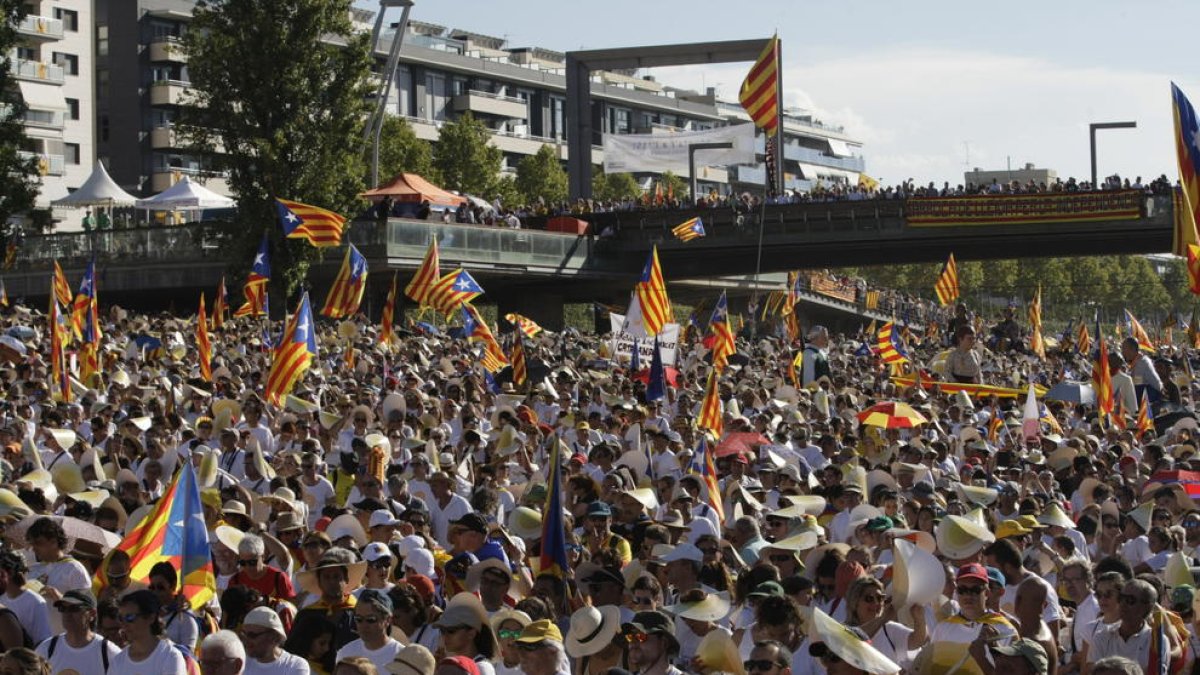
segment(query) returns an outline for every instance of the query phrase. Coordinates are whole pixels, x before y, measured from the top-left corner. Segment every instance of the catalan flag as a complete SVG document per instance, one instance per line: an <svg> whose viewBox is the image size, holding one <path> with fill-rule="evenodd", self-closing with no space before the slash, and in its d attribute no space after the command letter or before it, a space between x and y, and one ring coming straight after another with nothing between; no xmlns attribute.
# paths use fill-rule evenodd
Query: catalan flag
<svg viewBox="0 0 1200 675"><path fill-rule="evenodd" d="M778 311L783 315L789 315L794 312L794 308L799 300L799 289L800 277L798 271L792 271L787 273L786 280L786 286L783 304Z"/></svg>
<svg viewBox="0 0 1200 675"><path fill-rule="evenodd" d="M222 275L213 304L213 310L211 318L211 328L215 331L223 328L228 305L228 294L225 282L225 277Z"/></svg>
<svg viewBox="0 0 1200 675"><path fill-rule="evenodd" d="M726 292L722 292L713 312L710 323L710 330L714 338L712 349L712 365L717 372L722 371L728 364L728 357L736 352L736 348L733 334L729 321Z"/></svg>
<svg viewBox="0 0 1200 675"><path fill-rule="evenodd" d="M715 369L709 375L702 404L696 422L697 428L709 430L715 439L719 439L723 434L723 425L722 408L719 387L719 375Z"/></svg>
<svg viewBox="0 0 1200 675"><path fill-rule="evenodd" d="M207 382L212 382L212 369L211 365L212 351L212 345L209 337L204 295L201 293L198 310L196 332L196 342L198 354L199 366L201 377Z"/></svg>
<svg viewBox="0 0 1200 675"><path fill-rule="evenodd" d="M1200 245L1197 236L1197 224L1200 214L1197 210L1200 205L1200 144L1200 122L1192 105L1177 85L1172 83L1172 102L1179 180L1182 190L1176 199L1175 230L1172 253L1186 257L1188 253L1188 245Z"/></svg>
<svg viewBox="0 0 1200 675"><path fill-rule="evenodd" d="M9 299L7 293L5 284L3 280L0 280L0 306L7 307L9 306Z"/></svg>
<svg viewBox="0 0 1200 675"><path fill-rule="evenodd" d="M55 400L70 403L72 393L70 383L70 376L66 361L66 347L68 328L63 323L59 304L56 297L51 296L47 324L50 332L51 372L53 384L52 390Z"/></svg>
<svg viewBox="0 0 1200 675"><path fill-rule="evenodd" d="M295 313L290 319L278 344L275 348L271 367L266 386L266 397L268 402L279 405L292 390L296 382L300 380L318 355L313 318L308 294L304 293Z"/></svg>
<svg viewBox="0 0 1200 675"><path fill-rule="evenodd" d="M1039 283L1034 297L1029 306L1028 313L1031 329L1030 348L1033 353L1041 358L1045 359L1045 345L1042 330L1042 296L1041 287Z"/></svg>
<svg viewBox="0 0 1200 675"><path fill-rule="evenodd" d="M96 300L95 275L95 262L93 258L86 268L72 305L71 322L72 330L76 337L82 339L83 326L85 314L91 311Z"/></svg>
<svg viewBox="0 0 1200 675"><path fill-rule="evenodd" d="M1124 406L1123 397L1116 397L1116 412L1109 418L1113 427L1119 431L1124 431L1128 429L1128 425L1126 417L1127 413Z"/></svg>
<svg viewBox="0 0 1200 675"><path fill-rule="evenodd" d="M429 305L429 297L432 287L441 279L440 266L440 257L436 238L432 238L422 261L413 278L405 288L405 295L422 307Z"/></svg>
<svg viewBox="0 0 1200 675"><path fill-rule="evenodd" d="M547 474L546 500L542 514L541 550L537 574L551 574L559 578L564 578L570 569L566 549L565 528L563 520L562 450L563 443L555 442L550 444L551 448L546 468Z"/></svg>
<svg viewBox="0 0 1200 675"><path fill-rule="evenodd" d="M448 316L465 304L469 304L473 300L485 292L475 280L465 269L459 268L438 280L430 289L427 299L427 305Z"/></svg>
<svg viewBox="0 0 1200 675"><path fill-rule="evenodd" d="M365 289L368 275L367 260L352 243L349 245L340 270L329 292L321 314L330 318L340 318L352 316L357 312Z"/></svg>
<svg viewBox="0 0 1200 675"><path fill-rule="evenodd" d="M510 363L479 310L469 303L465 303L460 306L464 316L464 332L469 342L481 342L483 346L483 355L481 363L488 372L497 372Z"/></svg>
<svg viewBox="0 0 1200 675"><path fill-rule="evenodd" d="M379 339L385 345L391 345L395 337L394 326L395 306L398 287L398 272L394 272L393 279L382 312Z"/></svg>
<svg viewBox="0 0 1200 675"><path fill-rule="evenodd" d="M512 367L512 381L515 386L520 386L525 384L528 379L528 373L522 336L518 334L513 342L510 359Z"/></svg>
<svg viewBox="0 0 1200 675"><path fill-rule="evenodd" d="M1143 392L1139 406L1137 422L1138 437L1143 438L1148 435L1153 436L1155 432L1155 427L1146 392Z"/></svg>
<svg viewBox="0 0 1200 675"><path fill-rule="evenodd" d="M251 269L244 284L243 291L246 302L234 313L234 317L251 316L259 316L267 313L266 297L267 287L271 277L268 237L265 233L253 260Z"/></svg>
<svg viewBox="0 0 1200 675"><path fill-rule="evenodd" d="M205 522L198 483L191 462L183 462L173 481L147 517L131 529L116 549L128 553L130 560L130 577L136 583L146 584L152 567L159 562L167 561L177 570L182 593L193 609L199 609L215 596L216 582L207 528ZM108 580L105 574L106 564L101 564L93 580L93 590L97 595L107 586Z"/></svg>
<svg viewBox="0 0 1200 675"><path fill-rule="evenodd" d="M708 504L716 514L719 521L718 528L724 525L725 514L719 482L719 475L716 469L714 457L716 451L702 434L699 448L696 450L703 453L703 461L701 473L701 477L705 484Z"/></svg>
<svg viewBox="0 0 1200 675"><path fill-rule="evenodd" d="M701 218L697 217L688 220L673 228L672 232L674 236L684 242L692 241L692 240L705 237L706 233Z"/></svg>
<svg viewBox="0 0 1200 675"><path fill-rule="evenodd" d="M935 293L940 304L944 306L952 303L960 297L960 289L956 263L952 252L941 271L935 284Z"/></svg>
<svg viewBox="0 0 1200 675"><path fill-rule="evenodd" d="M1111 415L1114 410L1114 401L1111 376L1109 366L1108 351L1103 333L1100 329L1099 321L1097 317L1097 348L1096 357L1093 364L1093 382L1098 410L1104 415Z"/></svg>
<svg viewBox="0 0 1200 675"><path fill-rule="evenodd" d="M994 403L991 408L991 413L987 427L987 439L990 443L995 444L999 443L1000 434L1004 424L1004 420Z"/></svg>
<svg viewBox="0 0 1200 675"><path fill-rule="evenodd" d="M1147 333L1135 316L1127 309L1124 310L1129 335L1135 338L1138 343L1139 350L1153 354L1156 350L1154 345Z"/></svg>
<svg viewBox="0 0 1200 675"><path fill-rule="evenodd" d="M898 365L908 361L907 354L900 339L894 323L890 321L883 324L876 335L876 350L884 363Z"/></svg>
<svg viewBox="0 0 1200 675"><path fill-rule="evenodd" d="M662 331L664 325L672 319L671 305L667 294L656 246L654 246L648 257L635 288L635 292L641 308L642 319L647 337L653 337Z"/></svg>
<svg viewBox="0 0 1200 675"><path fill-rule="evenodd" d="M58 261L54 260L53 290L56 297L61 306L68 308L72 306L72 296L70 286L65 274Z"/></svg>
<svg viewBox="0 0 1200 675"><path fill-rule="evenodd" d="M1200 348L1200 318L1196 308L1194 308L1187 329L1188 341L1192 348ZM1187 363L1186 358L1184 363Z"/></svg>
<svg viewBox="0 0 1200 675"><path fill-rule="evenodd" d="M789 360L788 373L790 379L796 388L802 388L800 375L803 363L803 350L798 350L794 358Z"/></svg>
<svg viewBox="0 0 1200 675"><path fill-rule="evenodd" d="M543 329L541 326L531 319L522 315L514 313L507 313L505 316L506 321L515 326L519 332L530 338L536 337Z"/></svg>
<svg viewBox="0 0 1200 675"><path fill-rule="evenodd" d="M314 247L330 247L340 245L345 218L331 211L298 202L281 199L276 199L277 212L285 237L305 239Z"/></svg>
<svg viewBox="0 0 1200 675"><path fill-rule="evenodd" d="M739 95L739 101L751 118L756 126L770 134L776 131L779 120L779 58L780 50L778 36L774 35L758 58L742 83Z"/></svg>
<svg viewBox="0 0 1200 675"><path fill-rule="evenodd" d="M1076 349L1078 354L1088 354L1091 350L1091 341L1086 322L1080 320L1076 338Z"/></svg>

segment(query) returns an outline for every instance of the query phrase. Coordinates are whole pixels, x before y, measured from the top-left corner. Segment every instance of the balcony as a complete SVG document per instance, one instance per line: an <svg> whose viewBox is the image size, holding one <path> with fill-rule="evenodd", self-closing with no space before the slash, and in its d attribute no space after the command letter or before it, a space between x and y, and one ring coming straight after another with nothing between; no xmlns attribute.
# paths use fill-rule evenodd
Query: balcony
<svg viewBox="0 0 1200 675"><path fill-rule="evenodd" d="M177 133L173 127L167 126L153 128L150 133L150 140L151 148L157 150L165 150L181 148L185 148L189 149L193 147L187 142ZM224 152L223 145L218 141L209 147L204 149L210 152L220 154Z"/></svg>
<svg viewBox="0 0 1200 675"><path fill-rule="evenodd" d="M150 191L157 193L165 190L171 187L185 176L213 191L222 194L230 194L227 178L223 172L179 167L164 167L155 169L151 177Z"/></svg>
<svg viewBox="0 0 1200 675"><path fill-rule="evenodd" d="M161 80L152 83L150 89L150 101L152 105L165 105L176 106L183 105L184 94L189 88L189 84L184 82L172 80Z"/></svg>
<svg viewBox="0 0 1200 675"><path fill-rule="evenodd" d="M22 122L26 128L32 128L56 130L63 130L65 127L65 113L58 111L27 109L22 118Z"/></svg>
<svg viewBox="0 0 1200 675"><path fill-rule="evenodd" d="M18 151L18 155L23 159L37 159L38 171L40 175L61 176L65 174L65 157L62 155L55 155L43 153L24 151Z"/></svg>
<svg viewBox="0 0 1200 675"><path fill-rule="evenodd" d="M455 96L452 100L453 109L457 112L470 111L474 113L521 120L528 119L528 104L525 100L477 91L469 91L468 93Z"/></svg>
<svg viewBox="0 0 1200 675"><path fill-rule="evenodd" d="M63 84L65 80L65 72L61 66L23 59L12 59L10 69L14 76L19 79L31 81L55 84Z"/></svg>
<svg viewBox="0 0 1200 675"><path fill-rule="evenodd" d="M788 160L812 164L860 173L865 170L865 160L862 156L836 157L811 148L784 144L784 159Z"/></svg>
<svg viewBox="0 0 1200 675"><path fill-rule="evenodd" d="M169 36L157 38L149 44L149 57L151 62L163 62L186 63L188 59L186 52L181 39Z"/></svg>
<svg viewBox="0 0 1200 675"><path fill-rule="evenodd" d="M25 17L16 28L20 35L42 40L58 40L64 37L64 25L62 20L41 16L30 15Z"/></svg>

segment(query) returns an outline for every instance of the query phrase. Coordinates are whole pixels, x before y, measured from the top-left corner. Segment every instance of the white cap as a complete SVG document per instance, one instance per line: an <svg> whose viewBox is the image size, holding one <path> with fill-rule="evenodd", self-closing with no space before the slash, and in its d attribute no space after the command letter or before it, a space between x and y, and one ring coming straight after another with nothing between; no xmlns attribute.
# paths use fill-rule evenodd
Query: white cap
<svg viewBox="0 0 1200 675"><path fill-rule="evenodd" d="M275 632L282 638L286 638L286 634L280 618L276 611L268 607L256 607L249 612L243 620L243 625L256 626L272 629Z"/></svg>
<svg viewBox="0 0 1200 675"><path fill-rule="evenodd" d="M395 519L391 512L386 509L380 509L372 512L369 522L368 529L378 526L395 526L401 524L401 521Z"/></svg>
<svg viewBox="0 0 1200 675"><path fill-rule="evenodd" d="M436 574L434 563L433 554L425 548L412 550L405 559L404 566L410 569L417 574L431 578L435 578Z"/></svg>
<svg viewBox="0 0 1200 675"><path fill-rule="evenodd" d="M412 551L425 548L425 540L416 535L409 535L402 538L397 545L397 551L402 558L408 558Z"/></svg>
<svg viewBox="0 0 1200 675"><path fill-rule="evenodd" d="M711 520L705 517L695 517L689 525L689 529L684 538L689 542L694 543L704 536L713 536L720 539L720 536L716 527Z"/></svg>
<svg viewBox="0 0 1200 675"><path fill-rule="evenodd" d="M660 559L662 563L668 563L679 560L690 560L698 563L703 562L703 554L694 544L688 543L681 543L673 548L673 549Z"/></svg>
<svg viewBox="0 0 1200 675"><path fill-rule="evenodd" d="M382 558L390 558L394 557L388 546L380 542L373 542L363 549L362 556L368 562L374 562Z"/></svg>

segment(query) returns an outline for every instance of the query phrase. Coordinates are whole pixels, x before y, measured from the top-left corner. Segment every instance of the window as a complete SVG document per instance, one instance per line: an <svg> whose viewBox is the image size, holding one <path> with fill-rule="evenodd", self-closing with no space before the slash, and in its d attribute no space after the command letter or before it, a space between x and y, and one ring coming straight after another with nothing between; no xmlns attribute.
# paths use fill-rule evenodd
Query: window
<svg viewBox="0 0 1200 675"><path fill-rule="evenodd" d="M625 134L630 132L630 110L623 108L609 108L609 133L618 134Z"/></svg>
<svg viewBox="0 0 1200 675"><path fill-rule="evenodd" d="M549 137L561 140L566 138L565 119L565 100L562 98L551 96L549 100L550 106L550 130Z"/></svg>
<svg viewBox="0 0 1200 675"><path fill-rule="evenodd" d="M68 32L78 32L78 11L61 8L54 8L53 17L63 22L64 30Z"/></svg>
<svg viewBox="0 0 1200 675"><path fill-rule="evenodd" d="M30 61L35 61L39 59L36 51L32 47L22 46L17 48L17 55L18 59Z"/></svg>
<svg viewBox="0 0 1200 675"><path fill-rule="evenodd" d="M99 25L96 30L96 42L97 56L107 56L109 49L109 30L107 25Z"/></svg>
<svg viewBox="0 0 1200 675"><path fill-rule="evenodd" d="M81 145L77 143L63 143L65 162L69 165L78 165L81 163L80 158Z"/></svg>
<svg viewBox="0 0 1200 675"><path fill-rule="evenodd" d="M431 121L441 121L446 119L447 92L447 84L445 74L426 73L426 96L424 118Z"/></svg>
<svg viewBox="0 0 1200 675"><path fill-rule="evenodd" d="M80 120L80 103L78 99L66 98L66 101L68 109L68 113L67 118L71 120Z"/></svg>
<svg viewBox="0 0 1200 675"><path fill-rule="evenodd" d="M100 115L98 124L100 139L103 143L109 141L109 134L110 130L109 119L108 115Z"/></svg>
<svg viewBox="0 0 1200 675"><path fill-rule="evenodd" d="M53 63L63 68L65 75L79 75L79 60L77 55L60 52L53 52Z"/></svg>

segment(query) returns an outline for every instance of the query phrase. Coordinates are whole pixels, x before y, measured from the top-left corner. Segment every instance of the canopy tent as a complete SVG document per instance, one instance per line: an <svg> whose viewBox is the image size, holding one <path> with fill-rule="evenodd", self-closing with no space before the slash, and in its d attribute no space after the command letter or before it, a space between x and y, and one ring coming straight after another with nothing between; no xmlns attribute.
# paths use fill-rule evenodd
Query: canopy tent
<svg viewBox="0 0 1200 675"><path fill-rule="evenodd" d="M96 166L92 173L82 186L69 195L52 201L51 206L79 208L97 206L130 206L136 203L136 198L121 189L110 177L101 162L97 161Z"/></svg>
<svg viewBox="0 0 1200 675"><path fill-rule="evenodd" d="M446 208L456 208L467 200L463 197L453 194L430 183L421 176L411 173L401 173L389 181L373 189L364 192L361 196L376 204L389 196L395 204L419 204L427 200L432 207L442 210Z"/></svg>
<svg viewBox="0 0 1200 675"><path fill-rule="evenodd" d="M137 208L160 211L214 209L231 208L235 206L235 200L216 193L192 181L185 175L181 180L166 190L152 197L137 200L136 204Z"/></svg>

